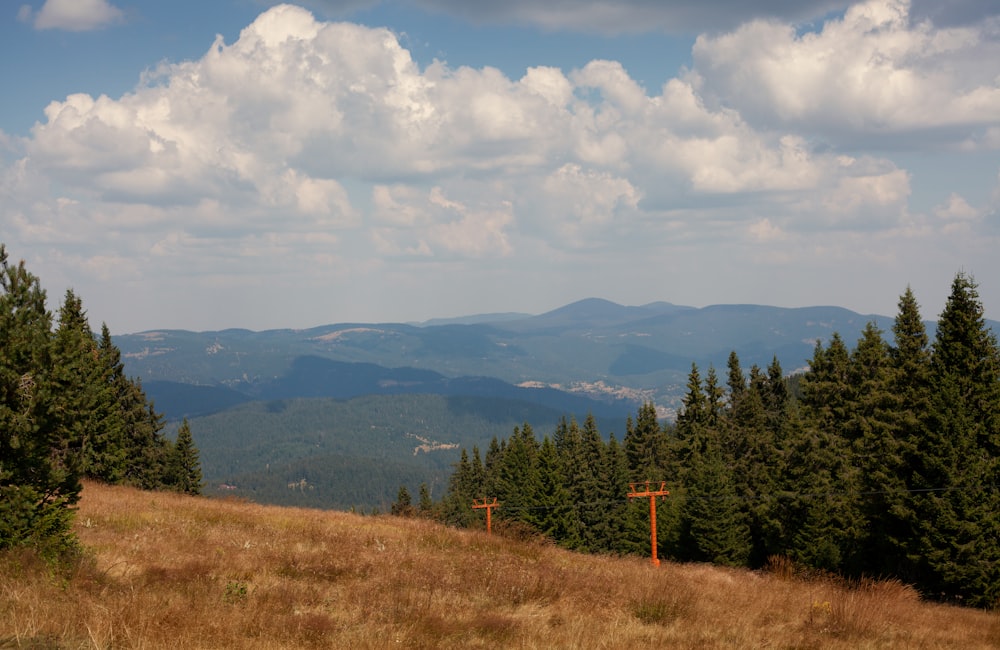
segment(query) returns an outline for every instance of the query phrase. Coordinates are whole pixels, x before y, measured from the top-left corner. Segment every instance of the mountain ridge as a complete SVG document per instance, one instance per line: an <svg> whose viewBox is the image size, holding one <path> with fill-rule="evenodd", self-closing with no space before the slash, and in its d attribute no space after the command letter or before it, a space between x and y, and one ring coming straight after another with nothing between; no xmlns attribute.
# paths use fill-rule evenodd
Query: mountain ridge
<svg viewBox="0 0 1000 650"><path fill-rule="evenodd" d="M805 366L817 341L826 341L836 331L851 346L870 320L889 333L893 317L855 312L838 306L788 307L748 304L720 304L697 308L660 301L631 307L600 298L587 298L538 315L518 317L512 314L484 315L429 321L423 324L343 322L302 329L275 329L258 332L236 328L217 331L155 330L113 337L123 354L127 372L146 381L164 381L231 388L248 393L248 387L275 382L292 371L293 362L302 357L320 357L347 363L368 363L387 368L409 368L432 371L449 378L490 376L512 385L546 386L568 392L584 392L594 398L632 392L635 400L650 399L666 406L676 403L692 363L723 367L730 352L735 350L745 367L769 364L775 357L789 371ZM931 336L935 322L926 321Z"/></svg>

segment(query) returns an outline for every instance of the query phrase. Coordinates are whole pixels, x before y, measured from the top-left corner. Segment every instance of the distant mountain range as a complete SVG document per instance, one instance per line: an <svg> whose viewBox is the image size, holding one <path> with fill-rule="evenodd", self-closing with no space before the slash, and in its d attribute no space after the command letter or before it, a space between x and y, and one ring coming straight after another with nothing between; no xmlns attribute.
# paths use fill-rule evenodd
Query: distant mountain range
<svg viewBox="0 0 1000 650"><path fill-rule="evenodd" d="M565 392L607 403L652 400L664 407L676 405L692 363L723 368L730 351L736 350L744 367L767 365L776 356L787 373L805 367L817 340L826 341L837 331L852 346L867 321L874 321L891 337L892 316L863 315L838 307L781 308L756 305L718 305L696 308L661 302L629 307L593 297L540 315L496 314L432 320L421 324L385 323L341 323L300 330L287 329L258 332L234 329L212 332L161 330L116 336L115 341L124 354L127 372L142 379L169 415L201 413L250 399L322 396L346 398L362 394L421 392L447 395L466 394L526 398L537 403L566 400ZM181 397L192 406L175 410L175 401Z"/></svg>
<svg viewBox="0 0 1000 650"><path fill-rule="evenodd" d="M744 368L768 365L776 356L787 373L805 368L817 341L827 342L835 331L852 347L867 322L874 321L891 341L892 316L863 315L838 307L781 308L756 305L719 305L697 308L659 302L630 307L599 299L586 299L540 315L491 314L413 323L342 323L300 330L190 332L173 329L115 336L129 375L140 378L158 410L173 423L188 417L211 493L235 494L262 501L333 507L385 505L401 483L424 482L441 491L460 447L485 449L491 437L508 437L514 427L530 421L539 436L549 434L560 417L597 417L603 434L624 435L625 421L643 401L653 400L667 418L679 404L692 363L724 370L730 351L736 351Z"/></svg>

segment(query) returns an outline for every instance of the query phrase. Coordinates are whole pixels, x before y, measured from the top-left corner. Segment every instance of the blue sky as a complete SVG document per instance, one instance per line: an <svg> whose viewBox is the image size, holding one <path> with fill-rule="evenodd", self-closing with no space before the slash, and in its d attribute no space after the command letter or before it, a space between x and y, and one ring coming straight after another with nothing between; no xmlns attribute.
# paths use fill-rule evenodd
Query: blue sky
<svg viewBox="0 0 1000 650"><path fill-rule="evenodd" d="M167 3L138 0L37 0L0 6L0 242L42 279L55 309L67 287L79 293L95 327L106 321L114 333L164 328L195 329L305 327L335 322L413 321L486 312L542 312L592 295L631 305L663 300L680 304L757 303L792 307L825 304L893 316L899 295L911 285L927 318L937 317L957 270L974 274L989 318L1000 318L1000 7L988 0L759 1L553 0L491 3L462 0L312 0L297 6L254 0Z"/></svg>

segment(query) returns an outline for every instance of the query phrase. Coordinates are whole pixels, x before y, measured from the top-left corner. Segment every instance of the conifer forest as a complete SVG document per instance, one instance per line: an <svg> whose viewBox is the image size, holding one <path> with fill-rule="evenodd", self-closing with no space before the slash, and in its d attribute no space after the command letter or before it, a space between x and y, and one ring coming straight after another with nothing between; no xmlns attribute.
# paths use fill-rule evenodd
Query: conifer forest
<svg viewBox="0 0 1000 650"><path fill-rule="evenodd" d="M1000 603L1000 352L995 335L986 326L976 282L968 274L958 273L931 341L910 288L901 296L891 333L869 324L853 347L836 335L817 343L807 372L786 378L776 358L767 368L743 368L735 351L723 372L692 365L681 410L675 423L660 423L653 404L645 404L628 420L623 440L603 437L592 419L564 421L540 439L529 423L484 450L463 450L439 511L445 521L458 526L483 526L484 510L470 508L474 500L497 499L493 524L536 532L567 548L600 553L650 553L649 500L627 498L631 485L665 484L670 493L658 505L658 555L675 560L757 568L782 557L804 570L849 577L896 578L916 587L925 598L986 608Z"/></svg>
<svg viewBox="0 0 1000 650"><path fill-rule="evenodd" d="M98 337L93 334L80 298L68 290L55 319L46 307L46 294L38 279L22 263L11 263L4 247L0 244L0 550L26 546L35 547L47 556L58 557L76 550L71 528L73 508L80 496L82 477L112 484L127 484L147 489L169 489L195 494L201 491L201 473L197 450L186 422L182 423L175 444L162 435L163 420L147 399L139 382L125 375L119 350L114 346L106 323Z"/></svg>

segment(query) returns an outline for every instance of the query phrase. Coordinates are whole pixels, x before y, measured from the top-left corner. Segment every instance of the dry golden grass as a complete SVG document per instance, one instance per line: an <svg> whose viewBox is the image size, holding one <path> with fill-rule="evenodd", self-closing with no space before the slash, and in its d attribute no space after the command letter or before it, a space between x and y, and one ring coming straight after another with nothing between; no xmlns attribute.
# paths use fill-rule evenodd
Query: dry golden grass
<svg viewBox="0 0 1000 650"><path fill-rule="evenodd" d="M431 522L263 506L86 484L75 526L89 556L71 575L54 573L27 554L0 558L0 647L291 648L645 648L1000 648L999 614L923 603L912 590L896 582L868 582L849 588L833 580L804 581L781 571L770 574L666 563L657 569L641 558L614 558L573 554L546 544L510 540L477 532L451 530Z"/></svg>

